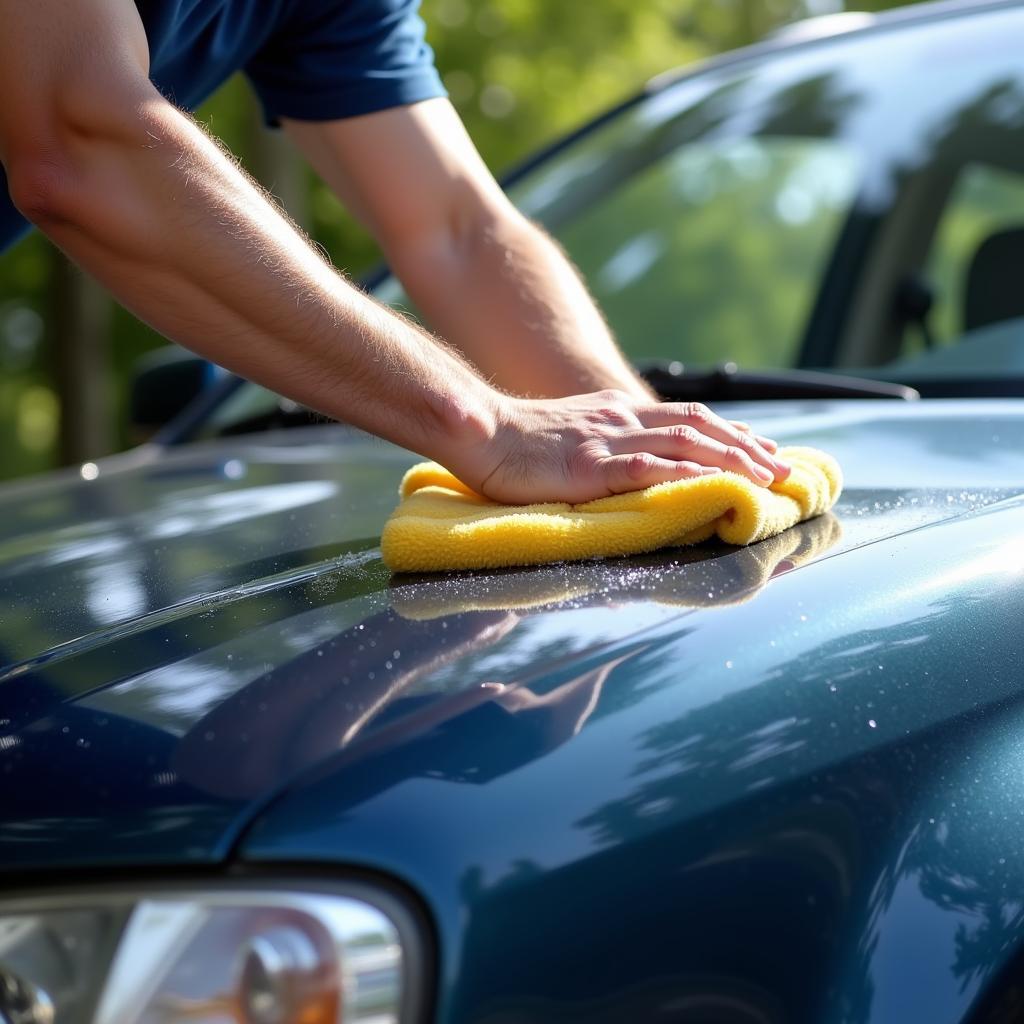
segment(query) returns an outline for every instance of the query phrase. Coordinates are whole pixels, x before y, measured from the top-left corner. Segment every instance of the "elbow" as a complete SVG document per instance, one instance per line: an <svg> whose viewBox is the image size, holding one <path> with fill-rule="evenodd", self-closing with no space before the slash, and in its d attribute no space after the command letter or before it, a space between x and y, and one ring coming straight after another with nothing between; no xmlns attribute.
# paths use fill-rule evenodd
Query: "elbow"
<svg viewBox="0 0 1024 1024"><path fill-rule="evenodd" d="M435 272L446 269L461 273L495 251L509 249L523 232L532 232L532 225L508 202L486 202L474 196L468 196L432 211L433 217L425 222L398 225L379 238L389 260L399 273L406 267L418 268L429 267Z"/></svg>
<svg viewBox="0 0 1024 1024"><path fill-rule="evenodd" d="M37 110L32 118L25 118L17 131L1 141L11 201L22 215L44 230L83 223L108 201L116 201L116 168L130 152L137 152L154 138L147 120L152 120L152 105L146 103L150 96L125 90L112 95L104 94L73 102L65 98Z"/></svg>
<svg viewBox="0 0 1024 1024"><path fill-rule="evenodd" d="M529 228L529 223L503 194L485 197L469 194L459 203L453 205L446 222L447 233L453 245L465 250L476 252L481 248L509 238Z"/></svg>
<svg viewBox="0 0 1024 1024"><path fill-rule="evenodd" d="M10 160L7 172L9 193L12 203L23 216L44 231L50 228L73 220L75 211L75 175L68 162L58 158L29 154L15 156Z"/></svg>
<svg viewBox="0 0 1024 1024"><path fill-rule="evenodd" d="M521 216L505 195L495 186L491 187L467 177L459 177L454 180L440 182L432 181L415 189L409 197L392 202L382 195L369 211L371 228L384 249L389 252L396 250L414 250L440 246L454 254L474 250L484 240L502 233Z"/></svg>

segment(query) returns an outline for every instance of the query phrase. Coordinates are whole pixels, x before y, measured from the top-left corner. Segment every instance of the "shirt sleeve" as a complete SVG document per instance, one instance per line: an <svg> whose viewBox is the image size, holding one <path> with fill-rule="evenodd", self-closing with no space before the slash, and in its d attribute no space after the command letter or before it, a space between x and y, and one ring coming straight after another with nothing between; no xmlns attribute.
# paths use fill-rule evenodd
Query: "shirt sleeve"
<svg viewBox="0 0 1024 1024"><path fill-rule="evenodd" d="M419 14L419 0L296 0L287 19L269 42L245 68L262 103L268 122L274 125L280 117L311 121L323 121L356 116L446 95L433 61L433 53L425 41L425 26Z"/></svg>
<svg viewBox="0 0 1024 1024"><path fill-rule="evenodd" d="M31 225L18 212L9 197L7 179L2 165L0 165L0 253L2 253L29 231Z"/></svg>

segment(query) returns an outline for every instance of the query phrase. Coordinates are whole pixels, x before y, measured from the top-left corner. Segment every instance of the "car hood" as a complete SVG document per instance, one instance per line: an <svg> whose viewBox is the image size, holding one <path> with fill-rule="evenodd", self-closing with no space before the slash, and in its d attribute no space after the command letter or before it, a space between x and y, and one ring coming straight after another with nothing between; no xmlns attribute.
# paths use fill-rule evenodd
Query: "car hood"
<svg viewBox="0 0 1024 1024"><path fill-rule="evenodd" d="M487 723L489 716L535 723L518 748L487 751L488 726L474 728L477 745L442 767L425 762L415 769L478 781L501 776L573 741L599 707L607 723L647 689L669 687L657 655L699 632L701 646L686 645L687 664L709 715L752 650L765 657L779 642L779 608L831 609L814 623L838 643L850 632L841 600L853 572L846 557L869 546L876 571L888 559L914 559L900 571L938 583L981 554L945 540L954 523L977 519L976 535L1024 528L1017 494L1024 492L1024 402L840 402L736 406L729 410L786 443L813 444L836 454L848 477L836 512L745 550L711 546L634 558L513 571L392 578L379 562L378 536L410 454L336 426L166 450L146 448L100 464L95 480L67 472L9 487L0 496L0 723L8 795L0 812L0 860L6 869L36 869L69 864L176 864L224 859L256 812L302 779L336 771L375 790L392 776L355 769L406 752L457 722ZM615 675L630 677L627 691L609 699L606 684ZM784 606L772 597L781 576L791 577ZM802 599L803 566L820 564ZM907 538L925 531L929 542L908 547Z"/></svg>

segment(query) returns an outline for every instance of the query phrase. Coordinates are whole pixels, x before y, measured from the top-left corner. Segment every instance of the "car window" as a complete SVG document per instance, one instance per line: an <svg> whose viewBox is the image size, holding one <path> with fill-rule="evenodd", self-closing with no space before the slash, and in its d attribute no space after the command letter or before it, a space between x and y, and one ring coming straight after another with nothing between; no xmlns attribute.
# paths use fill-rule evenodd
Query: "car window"
<svg viewBox="0 0 1024 1024"><path fill-rule="evenodd" d="M244 386L237 389L223 402L215 408L211 415L205 420L194 437L198 439L219 436L237 431L241 425L252 422L258 423L272 416L282 402L281 396L266 388L248 381Z"/></svg>
<svg viewBox="0 0 1024 1024"><path fill-rule="evenodd" d="M828 257L854 199L860 175L857 154L841 142L793 137L763 137L702 143L680 147L630 179L604 201L583 212L560 232L560 240L584 275L626 352L636 361L684 359L702 364L731 359L745 366L783 366L796 364L807 317Z"/></svg>
<svg viewBox="0 0 1024 1024"><path fill-rule="evenodd" d="M999 285L990 278L1001 273L1004 254L992 246L1004 241L1010 247L1019 242L1018 257L1008 252L1006 261L1019 269L1024 256L1024 175L973 162L967 165L959 176L939 222L936 238L927 261L925 277L935 298L930 325L937 345L952 345L966 332L1014 318L986 301L987 295L979 294ZM987 323L971 322L965 314L972 289L974 293L974 317ZM908 349L914 344L908 339Z"/></svg>

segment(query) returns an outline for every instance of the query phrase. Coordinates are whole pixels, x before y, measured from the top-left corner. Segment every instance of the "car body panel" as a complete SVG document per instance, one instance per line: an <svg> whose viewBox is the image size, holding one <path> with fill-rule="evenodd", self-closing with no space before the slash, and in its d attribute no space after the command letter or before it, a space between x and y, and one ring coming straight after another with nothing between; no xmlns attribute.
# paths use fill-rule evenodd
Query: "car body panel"
<svg viewBox="0 0 1024 1024"><path fill-rule="evenodd" d="M0 632L0 670L96 633L113 630L163 609L179 607L274 574L302 568L368 543L371 547L393 502L395 482L415 456L345 428L335 427L240 441L235 440L168 451L154 446L103 461L93 481L68 471L4 488L0 498L0 600L9 608Z"/></svg>
<svg viewBox="0 0 1024 1024"><path fill-rule="evenodd" d="M1018 497L783 573L747 602L658 614L660 574L616 608L570 601L522 621L535 649L569 650L553 664L510 666L459 664L462 684L509 680L556 701L511 714L493 700L413 733L408 728L327 760L265 813L239 847L243 861L330 862L387 872L424 894L439 925L445 986L440 1021L802 1020L955 1021L1024 937L1019 898L1024 879L1021 749L1024 591L1024 499ZM464 626L465 612L434 625ZM693 1017L667 1010L689 1005Z"/></svg>
<svg viewBox="0 0 1024 1024"><path fill-rule="evenodd" d="M974 515L1011 537L1020 516L1011 496L1024 490L1024 402L778 402L767 427L783 441L817 444L835 453L847 471L847 490L834 516L815 520L761 545L739 550L710 546L626 559L490 573L392 579L380 563L369 516L379 528L410 455L329 427L229 447L246 474L228 485L234 517L226 524L202 511L229 446L206 444L118 469L62 490L105 486L106 516L91 520L91 544L69 549L68 532L88 497L74 495L59 519L49 483L21 488L19 514L37 524L32 508L52 509L51 548L37 527L23 556L7 528L3 584L20 590L20 618L3 622L3 647L38 651L0 671L0 713L7 793L0 823L0 857L7 872L90 866L216 863L225 859L260 809L325 764L347 779L381 742L416 747L422 730L459 727L494 745L493 785L499 786L532 742L539 772L558 767L528 735L502 755L501 723L529 721L553 713L531 705L567 674L583 677L545 735L582 754L591 734L582 724L597 715L624 737L617 760L647 760L625 737L641 734L645 703L607 715L603 701L621 675L641 694L663 660L690 659L702 682L687 698L723 702L735 680L769 671L744 664L745 636L773 635L793 613L782 593L801 593L811 625L793 627L805 637L843 649L865 628L848 594L855 564L907 565L914 574L944 579L961 564L943 537ZM89 621L104 585L113 593L127 572L119 558L149 564L138 614L115 622ZM159 494L173 480L177 514L190 528L147 538L147 492ZM308 824L294 827L295 845L287 850L278 808L253 856L301 859L309 853ZM347 862L366 858L365 838L334 842L328 861ZM63 607L91 628L73 636L57 613ZM780 633L777 664L795 656L789 638ZM63 642L43 650L48 629ZM862 457L866 451L887 451L883 462ZM926 700L915 714L935 711Z"/></svg>

